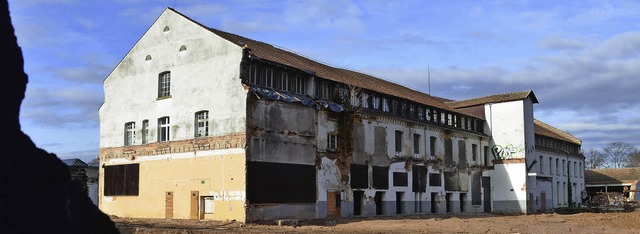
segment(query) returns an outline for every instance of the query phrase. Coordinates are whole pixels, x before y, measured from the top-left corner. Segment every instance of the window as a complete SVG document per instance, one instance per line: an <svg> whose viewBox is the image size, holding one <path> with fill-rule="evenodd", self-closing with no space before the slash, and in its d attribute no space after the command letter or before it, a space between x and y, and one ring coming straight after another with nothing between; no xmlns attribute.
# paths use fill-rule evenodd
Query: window
<svg viewBox="0 0 640 234"><path fill-rule="evenodd" d="M333 150L337 149L337 135L335 134L328 134L327 137L327 149Z"/></svg>
<svg viewBox="0 0 640 234"><path fill-rule="evenodd" d="M477 161L477 144L472 144L472 161Z"/></svg>
<svg viewBox="0 0 640 234"><path fill-rule="evenodd" d="M258 84L258 70L256 66L254 65L250 65L249 68L249 74L248 83L251 84Z"/></svg>
<svg viewBox="0 0 640 234"><path fill-rule="evenodd" d="M169 141L170 137L170 122L169 117L163 117L158 119L158 142L160 142Z"/></svg>
<svg viewBox="0 0 640 234"><path fill-rule="evenodd" d="M574 170L573 176L576 177L577 177L578 172L577 169L578 169L576 165L577 165L577 162L573 162L573 170L574 168L573 172Z"/></svg>
<svg viewBox="0 0 640 234"><path fill-rule="evenodd" d="M369 108L368 97L369 96L365 93L362 93L361 100L361 104L362 108Z"/></svg>
<svg viewBox="0 0 640 234"><path fill-rule="evenodd" d="M396 156L400 156L399 154L403 153L402 152L402 138L403 132L398 130L396 130L395 133L395 148Z"/></svg>
<svg viewBox="0 0 640 234"><path fill-rule="evenodd" d="M417 117L419 121L423 121L425 120L424 115L424 111L422 107L418 107L417 110Z"/></svg>
<svg viewBox="0 0 640 234"><path fill-rule="evenodd" d="M382 100L382 111L386 112L390 112L389 104L388 103L388 99L384 98Z"/></svg>
<svg viewBox="0 0 640 234"><path fill-rule="evenodd" d="M331 84L327 82L319 82L317 88L316 96L321 99L331 100L333 96L333 88Z"/></svg>
<svg viewBox="0 0 640 234"><path fill-rule="evenodd" d="M441 181L441 174L437 173L429 173L429 186L438 187L442 185Z"/></svg>
<svg viewBox="0 0 640 234"><path fill-rule="evenodd" d="M431 109L427 109L429 108L425 109L425 116L427 121L431 121L432 118Z"/></svg>
<svg viewBox="0 0 640 234"><path fill-rule="evenodd" d="M566 164L565 160L562 160L562 174L565 175L566 175L567 171L566 170Z"/></svg>
<svg viewBox="0 0 640 234"><path fill-rule="evenodd" d="M373 108L376 109L380 109L380 98L376 96L373 96L372 99Z"/></svg>
<svg viewBox="0 0 640 234"><path fill-rule="evenodd" d="M553 173L552 168L552 157L549 157L548 164L549 170L548 170L550 175L554 174Z"/></svg>
<svg viewBox="0 0 640 234"><path fill-rule="evenodd" d="M134 145L135 143L135 122L127 122L129 123L125 123L125 134L124 145L127 146Z"/></svg>
<svg viewBox="0 0 640 234"><path fill-rule="evenodd" d="M421 135L417 134L414 134L413 136L414 143L413 141L414 149L414 153L415 155L419 155L420 153L420 141Z"/></svg>
<svg viewBox="0 0 640 234"><path fill-rule="evenodd" d="M436 154L436 139L438 138L434 137L430 137L430 154L431 156L435 156Z"/></svg>
<svg viewBox="0 0 640 234"><path fill-rule="evenodd" d="M393 186L402 187L407 187L408 185L408 174L404 172L394 172L392 173L393 177Z"/></svg>
<svg viewBox="0 0 640 234"><path fill-rule="evenodd" d="M289 74L287 73L283 73L281 74L280 83L280 87L279 89L287 91L290 91L289 84Z"/></svg>
<svg viewBox="0 0 640 234"><path fill-rule="evenodd" d="M274 75L273 69L269 68L267 68L265 69L264 80L264 86L267 87L271 88L275 88Z"/></svg>
<svg viewBox="0 0 640 234"><path fill-rule="evenodd" d="M171 72L167 71L159 74L158 85L158 98L166 97L170 97L170 88Z"/></svg>
<svg viewBox="0 0 640 234"><path fill-rule="evenodd" d="M195 132L195 137L201 137L208 136L209 129L208 112L209 111L200 111L195 114L196 127Z"/></svg>
<svg viewBox="0 0 640 234"><path fill-rule="evenodd" d="M300 93L301 94L306 94L306 80L304 80L301 76L297 75L294 75L296 76L291 79L290 78L291 82L290 87L292 92Z"/></svg>
<svg viewBox="0 0 640 234"><path fill-rule="evenodd" d="M116 196L120 195L127 196L137 196L139 191L139 164L127 164L123 165L104 166L104 196Z"/></svg>
<svg viewBox="0 0 640 234"><path fill-rule="evenodd" d="M559 163L559 159L556 159L555 165L556 167L556 173L557 175L561 175L560 168L561 170L561 165Z"/></svg>
<svg viewBox="0 0 640 234"><path fill-rule="evenodd" d="M539 157L539 170L541 174L544 174L543 156L541 154Z"/></svg>
<svg viewBox="0 0 640 234"><path fill-rule="evenodd" d="M148 120L143 120L142 123L142 133L141 131L142 137L142 144L147 144L148 142L149 124Z"/></svg>
<svg viewBox="0 0 640 234"><path fill-rule="evenodd" d="M490 163L489 162L491 161L489 155L489 148L488 146L484 146L484 151L483 155L484 159L484 164L485 166L489 166Z"/></svg>

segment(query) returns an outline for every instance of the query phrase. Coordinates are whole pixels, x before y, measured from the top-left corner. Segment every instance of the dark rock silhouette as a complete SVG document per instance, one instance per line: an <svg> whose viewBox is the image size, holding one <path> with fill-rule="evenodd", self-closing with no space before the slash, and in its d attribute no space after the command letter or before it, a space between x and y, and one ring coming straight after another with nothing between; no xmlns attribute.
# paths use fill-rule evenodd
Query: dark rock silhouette
<svg viewBox="0 0 640 234"><path fill-rule="evenodd" d="M111 219L94 205L86 194L71 181L69 169L57 156L36 147L29 137L21 131L19 120L20 106L24 98L28 77L24 70L24 62L21 49L17 43L9 11L7 0L3 0L0 4L0 26L1 30L0 41L1 53L4 57L2 63L3 88L0 93L2 100L2 125L3 133L2 148L4 153L0 158L0 233L120 233Z"/></svg>

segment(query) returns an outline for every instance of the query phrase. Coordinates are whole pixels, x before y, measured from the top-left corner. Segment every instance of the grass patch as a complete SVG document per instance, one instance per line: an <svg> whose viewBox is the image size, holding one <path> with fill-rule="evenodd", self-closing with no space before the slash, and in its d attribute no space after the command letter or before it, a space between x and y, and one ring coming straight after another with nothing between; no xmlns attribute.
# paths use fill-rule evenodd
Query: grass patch
<svg viewBox="0 0 640 234"><path fill-rule="evenodd" d="M585 207L560 207L554 209L554 212L560 214L569 214L586 213L593 212L591 208Z"/></svg>

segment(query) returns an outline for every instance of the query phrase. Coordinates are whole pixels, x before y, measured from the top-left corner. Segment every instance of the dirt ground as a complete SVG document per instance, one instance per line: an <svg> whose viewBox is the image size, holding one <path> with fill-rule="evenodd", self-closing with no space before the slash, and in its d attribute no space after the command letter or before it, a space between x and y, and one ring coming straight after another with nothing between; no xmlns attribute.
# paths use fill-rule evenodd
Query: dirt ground
<svg viewBox="0 0 640 234"><path fill-rule="evenodd" d="M153 233L186 234L233 233L615 233L619 234L628 233L640 234L640 210L631 212L592 213L566 214L507 215L493 214L418 215L398 217L384 217L350 218L331 220L303 220L291 225L280 226L273 224L248 224L233 222L182 220L112 218L123 234L130 233L142 234Z"/></svg>

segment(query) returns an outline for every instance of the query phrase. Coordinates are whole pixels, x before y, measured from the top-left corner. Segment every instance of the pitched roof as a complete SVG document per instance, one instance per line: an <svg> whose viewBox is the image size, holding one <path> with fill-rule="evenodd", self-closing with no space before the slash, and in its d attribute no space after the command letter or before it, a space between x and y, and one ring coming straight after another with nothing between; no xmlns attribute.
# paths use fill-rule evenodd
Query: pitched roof
<svg viewBox="0 0 640 234"><path fill-rule="evenodd" d="M63 159L62 161L68 166L83 167L87 167L88 165L84 162L81 160L77 158L74 158L70 159Z"/></svg>
<svg viewBox="0 0 640 234"><path fill-rule="evenodd" d="M487 104L490 103L496 103L512 101L519 100L523 100L531 96L533 103L539 103L532 90L529 90L526 91L515 92L509 93L492 95L483 97L457 101L448 102L448 104L455 108L459 108L468 107Z"/></svg>
<svg viewBox="0 0 640 234"><path fill-rule="evenodd" d="M605 184L632 183L640 179L640 167L635 167L631 168L615 168L603 169L585 170L585 184Z"/></svg>
<svg viewBox="0 0 640 234"><path fill-rule="evenodd" d="M537 134L548 137L576 144L581 145L582 141L569 133L565 131L563 131L552 126L537 119L534 119L534 130L535 134Z"/></svg>
<svg viewBox="0 0 640 234"><path fill-rule="evenodd" d="M250 55L263 59L299 69L314 74L319 77L338 82L405 99L430 106L458 113L466 114L447 105L443 100L401 85L366 74L345 69L330 66L313 60L290 51L262 42L251 39L227 32L205 26L176 11L171 8L166 8L205 28L226 40L249 50Z"/></svg>

